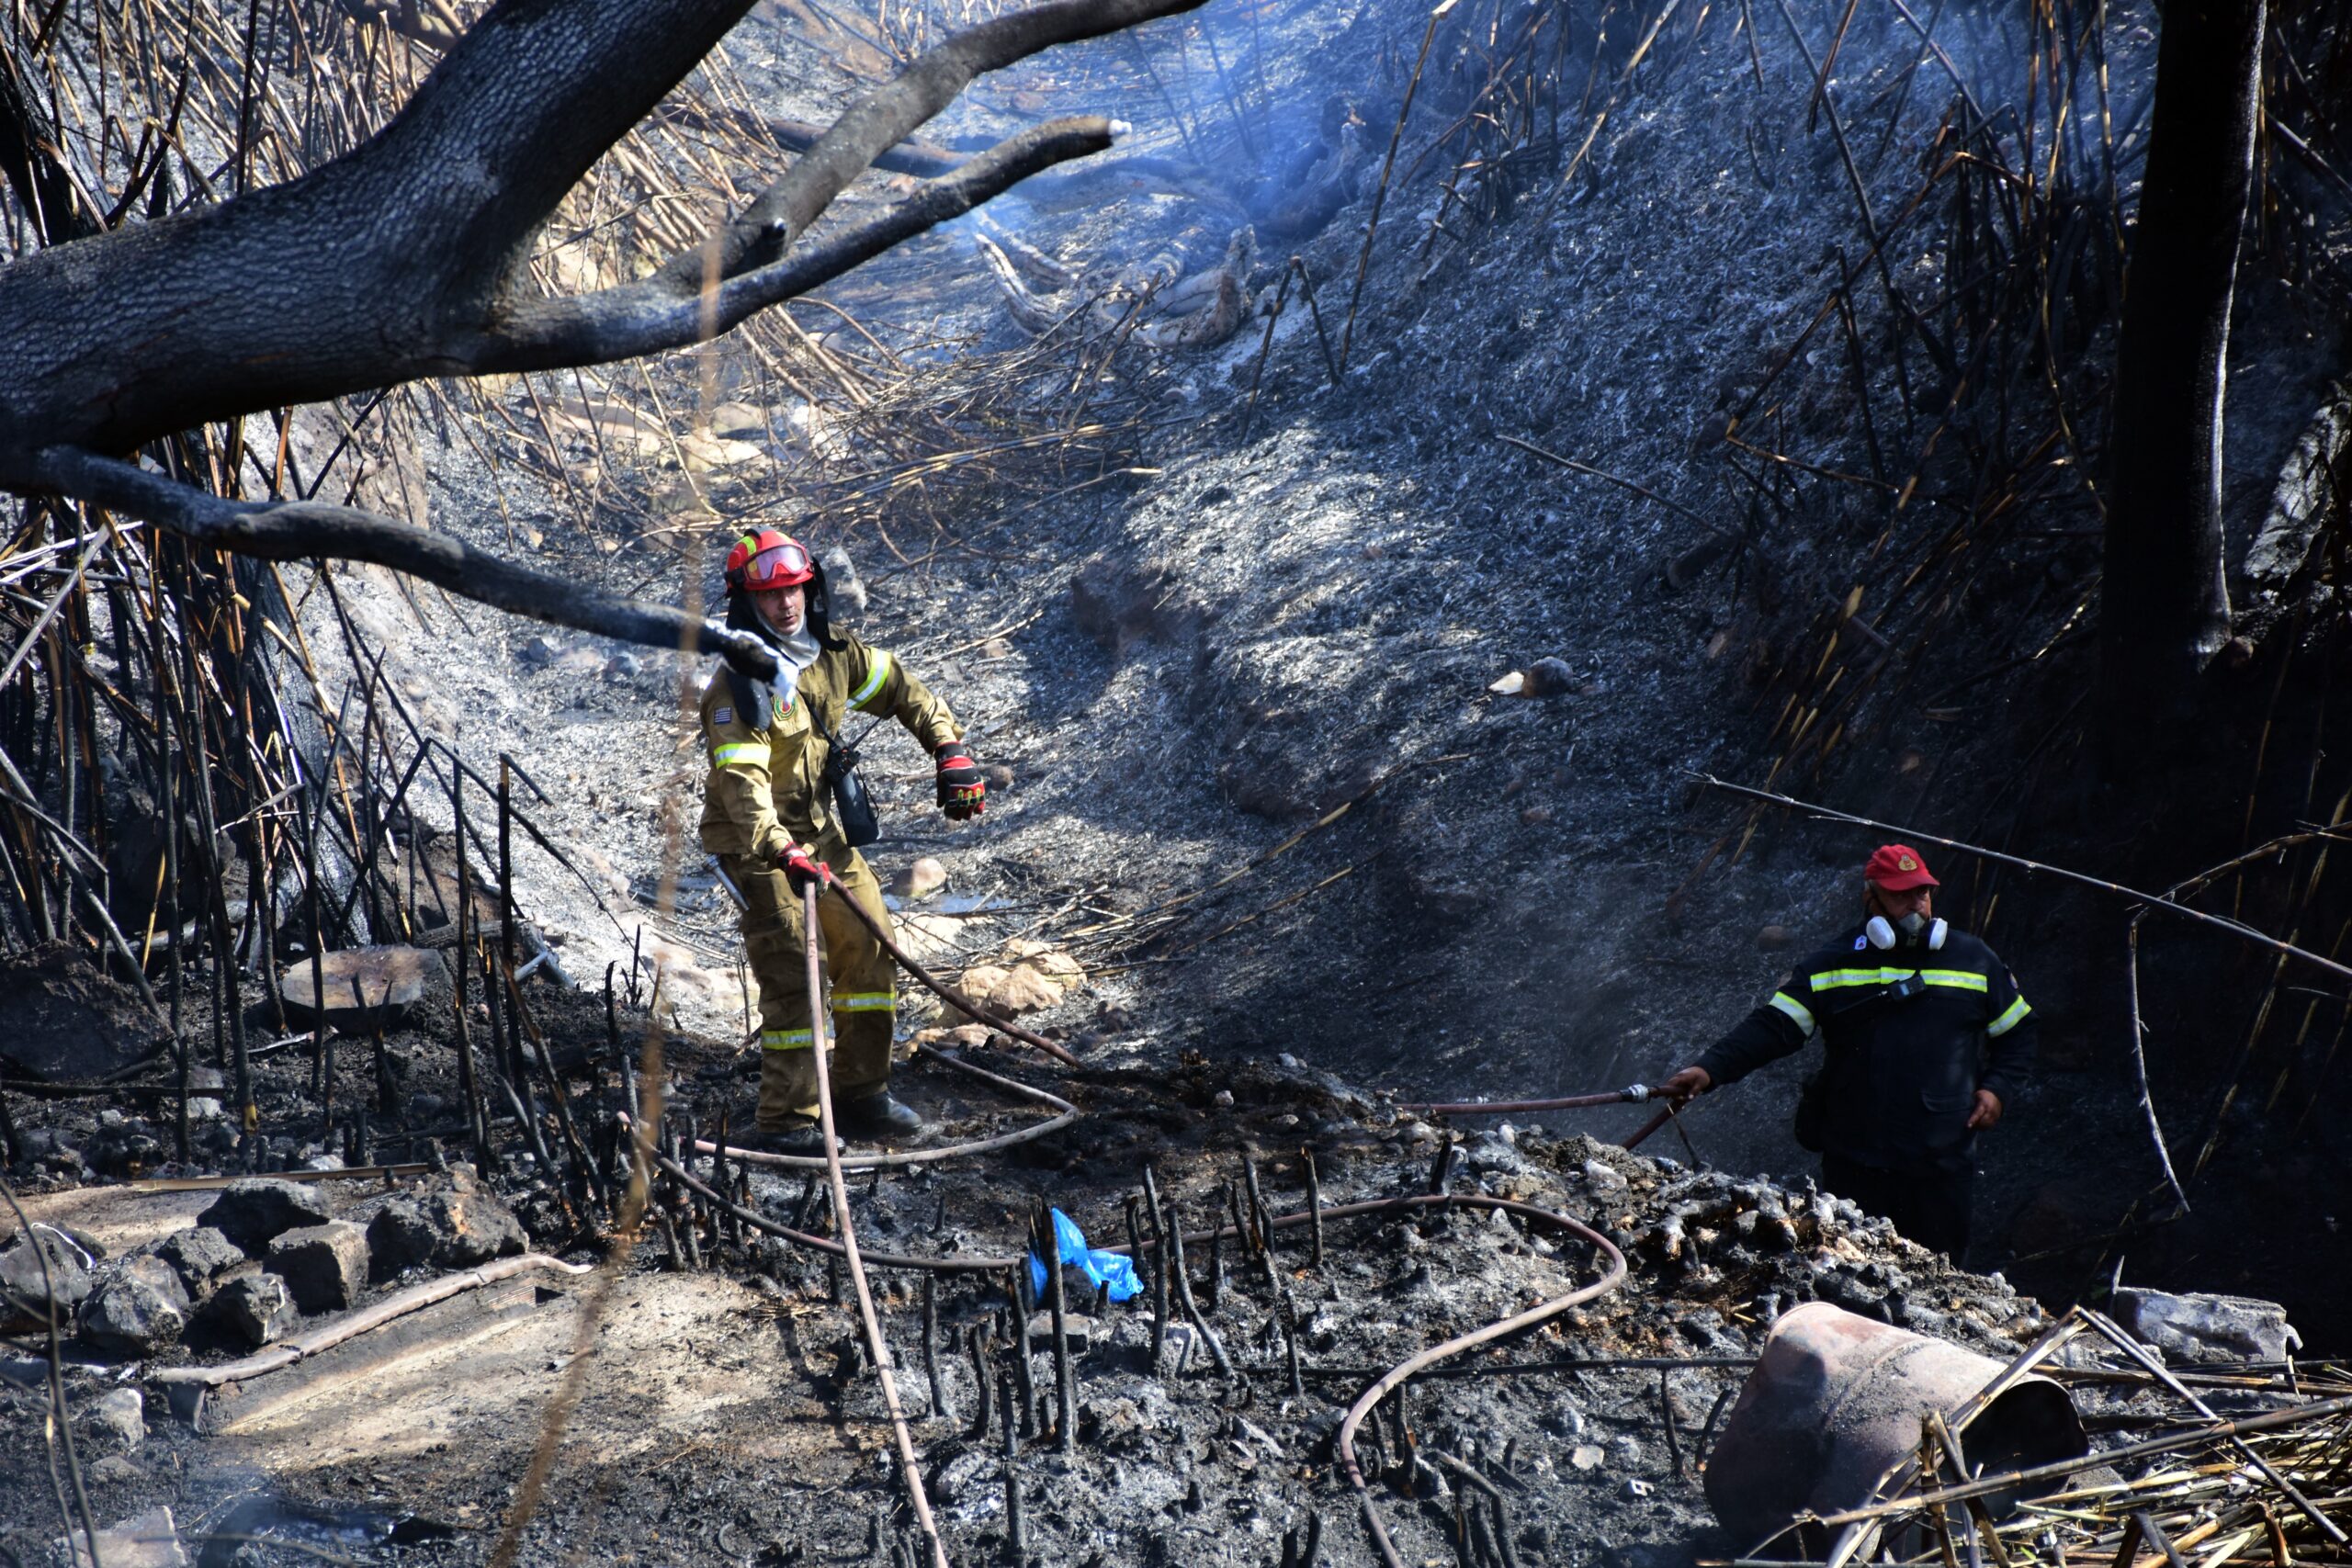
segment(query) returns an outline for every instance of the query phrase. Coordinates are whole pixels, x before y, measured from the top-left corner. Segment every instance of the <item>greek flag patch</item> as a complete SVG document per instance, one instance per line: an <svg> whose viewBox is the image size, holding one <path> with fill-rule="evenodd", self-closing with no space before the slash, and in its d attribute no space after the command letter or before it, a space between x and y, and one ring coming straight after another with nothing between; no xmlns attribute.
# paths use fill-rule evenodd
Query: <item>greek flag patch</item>
<svg viewBox="0 0 2352 1568"><path fill-rule="evenodd" d="M712 722L717 725L725 725L732 722L734 716L732 706L721 706L715 709L712 716Z"/></svg>

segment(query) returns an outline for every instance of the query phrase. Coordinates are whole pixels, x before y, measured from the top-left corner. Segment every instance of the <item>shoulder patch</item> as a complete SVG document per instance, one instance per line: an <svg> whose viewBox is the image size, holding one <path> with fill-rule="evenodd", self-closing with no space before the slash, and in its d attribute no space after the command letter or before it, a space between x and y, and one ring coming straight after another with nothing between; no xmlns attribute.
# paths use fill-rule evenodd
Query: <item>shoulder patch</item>
<svg viewBox="0 0 2352 1568"><path fill-rule="evenodd" d="M712 722L717 725L725 725L733 722L734 715L732 706L721 705L713 710Z"/></svg>
<svg viewBox="0 0 2352 1568"><path fill-rule="evenodd" d="M1867 934L1859 935L1854 939L1853 949L1858 952L1864 951L1868 945Z"/></svg>

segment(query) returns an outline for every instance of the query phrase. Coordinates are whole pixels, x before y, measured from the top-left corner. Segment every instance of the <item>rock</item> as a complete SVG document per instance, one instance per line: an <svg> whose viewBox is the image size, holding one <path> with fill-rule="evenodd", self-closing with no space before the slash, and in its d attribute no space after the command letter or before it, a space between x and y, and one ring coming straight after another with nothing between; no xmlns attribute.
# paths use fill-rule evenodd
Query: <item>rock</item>
<svg viewBox="0 0 2352 1568"><path fill-rule="evenodd" d="M398 1022L421 1002L447 998L453 982L439 953L401 944L339 950L321 955L327 1024L347 1033L368 1033ZM319 1013L318 993L313 987L312 962L307 958L287 965L279 976L278 989L292 1021L300 1026L309 1026Z"/></svg>
<svg viewBox="0 0 2352 1568"><path fill-rule="evenodd" d="M1066 1311L1064 1320L1066 1337L1069 1349L1075 1354L1088 1349L1093 1342L1095 1324L1091 1317L1073 1311ZM1050 1349L1052 1326L1050 1310L1041 1310L1033 1316L1030 1330L1033 1344ZM1091 1289L1081 1280L1070 1282L1069 1289L1073 1293L1080 1290Z"/></svg>
<svg viewBox="0 0 2352 1568"><path fill-rule="evenodd" d="M1599 1445L1582 1444L1570 1449L1569 1462L1572 1468L1580 1472L1597 1471L1604 1464L1606 1457L1605 1452Z"/></svg>
<svg viewBox="0 0 2352 1568"><path fill-rule="evenodd" d="M179 1540L171 1509L159 1506L128 1517L110 1528L99 1529L94 1543L85 1540L78 1530L73 1536L53 1540L51 1548L53 1559L75 1568L94 1568L100 1562L107 1568L189 1568L191 1559Z"/></svg>
<svg viewBox="0 0 2352 1568"><path fill-rule="evenodd" d="M738 440L763 441L767 434L767 421L762 411L749 403L732 401L722 404L713 411L710 422L711 433L720 437Z"/></svg>
<svg viewBox="0 0 2352 1568"><path fill-rule="evenodd" d="M688 472L695 472L737 466L764 457L764 448L753 443L718 436L706 432L695 431L677 437L677 446Z"/></svg>
<svg viewBox="0 0 2352 1568"><path fill-rule="evenodd" d="M367 1231L371 1273L376 1280L385 1280L431 1261L440 1237L438 1229L419 1200L403 1196L390 1200L370 1220Z"/></svg>
<svg viewBox="0 0 2352 1568"><path fill-rule="evenodd" d="M1007 943L1007 953L1026 966L1035 968L1058 984L1066 987L1083 977L1083 967L1067 952L1043 942L1016 938Z"/></svg>
<svg viewBox="0 0 2352 1568"><path fill-rule="evenodd" d="M90 1293L91 1282L84 1253L52 1226L35 1225L30 1237L22 1237L0 1254L0 1287L5 1287L9 1303L20 1303L32 1309L19 1321L38 1325L42 1308L53 1303L51 1309L61 1320L70 1316ZM0 1305L0 1316L16 1319L14 1305ZM43 1258L47 1261L48 1291L44 1292Z"/></svg>
<svg viewBox="0 0 2352 1568"><path fill-rule="evenodd" d="M1757 938L1757 945L1762 951L1776 951L1788 947L1794 942L1796 934L1791 927L1781 924L1768 924L1759 929Z"/></svg>
<svg viewBox="0 0 2352 1568"><path fill-rule="evenodd" d="M122 1117L119 1112L102 1113L99 1129L90 1142L85 1156L91 1167L104 1174L126 1178L135 1177L163 1161L165 1156L164 1142L145 1122Z"/></svg>
<svg viewBox="0 0 2352 1568"><path fill-rule="evenodd" d="M947 880L947 872L943 863L934 857L925 856L917 860L893 875L886 889L893 897L905 900L922 899L944 886Z"/></svg>
<svg viewBox="0 0 2352 1568"><path fill-rule="evenodd" d="M868 590L848 552L837 543L822 552L821 560L826 575L826 587L830 592L856 611L865 611L869 600Z"/></svg>
<svg viewBox="0 0 2352 1568"><path fill-rule="evenodd" d="M85 1472L92 1482L104 1485L147 1479L149 1472L121 1454L108 1454L100 1458Z"/></svg>
<svg viewBox="0 0 2352 1568"><path fill-rule="evenodd" d="M311 1185L264 1177L232 1183L198 1218L198 1224L220 1231L249 1257L259 1256L275 1237L288 1230L320 1224L332 1217L324 1198Z"/></svg>
<svg viewBox="0 0 2352 1568"><path fill-rule="evenodd" d="M151 1056L164 1045L163 1032L135 992L113 978L82 949L52 943L0 959L0 1060L13 1064L25 1076L49 1081L100 1079L122 1072Z"/></svg>
<svg viewBox="0 0 2352 1568"><path fill-rule="evenodd" d="M1577 690L1581 682L1566 663L1555 657L1544 657L1521 670L1515 670L1489 684L1487 690L1495 694L1541 698L1555 696Z"/></svg>
<svg viewBox="0 0 2352 1568"><path fill-rule="evenodd" d="M283 1233L271 1243L265 1267L284 1279L296 1303L309 1314L350 1306L363 1290L368 1278L368 1256L367 1233L349 1222L332 1221Z"/></svg>
<svg viewBox="0 0 2352 1568"><path fill-rule="evenodd" d="M137 1448L146 1438L143 1396L137 1388L115 1388L84 1405L77 1415L84 1425L95 1434L124 1450Z"/></svg>
<svg viewBox="0 0 2352 1568"><path fill-rule="evenodd" d="M368 1238L375 1278L383 1279L427 1263L454 1268L469 1267L525 1249L528 1239L515 1217L492 1197L473 1190L468 1181L466 1190L393 1199L380 1209L368 1226Z"/></svg>
<svg viewBox="0 0 2352 1568"><path fill-rule="evenodd" d="M80 1314L80 1337L97 1348L119 1354L144 1358L177 1341L186 1327L190 1303L177 1274L167 1262L150 1254L131 1257L103 1273Z"/></svg>
<svg viewBox="0 0 2352 1568"><path fill-rule="evenodd" d="M207 1319L256 1349L279 1338L295 1322L300 1315L284 1280L275 1274L254 1272L234 1277L218 1289L207 1307Z"/></svg>
<svg viewBox="0 0 2352 1568"><path fill-rule="evenodd" d="M1080 1439L1108 1452L1132 1451L1144 1447L1151 1435L1150 1426L1138 1405L1129 1398L1090 1400L1080 1406L1078 1421Z"/></svg>
<svg viewBox="0 0 2352 1568"><path fill-rule="evenodd" d="M1009 968L994 964L979 964L966 970L960 979L961 988L974 1000L999 1013L1012 1015L1039 1010L1057 1004L1064 997L1063 987L1031 965L1023 963Z"/></svg>
<svg viewBox="0 0 2352 1568"><path fill-rule="evenodd" d="M2134 1288L2119 1288L2114 1293L2114 1314L2119 1324L2138 1338L2172 1355L2193 1359L2247 1359L2277 1362L2302 1346L2300 1335L2286 1320L2285 1309L2278 1303L2255 1298L2207 1293L2175 1293Z"/></svg>
<svg viewBox="0 0 2352 1568"><path fill-rule="evenodd" d="M529 1240L522 1225L506 1207L489 1193L476 1190L436 1194L426 1201L426 1211L442 1233L435 1248L435 1262L445 1267L469 1268L501 1257L518 1254L526 1250Z"/></svg>
<svg viewBox="0 0 2352 1568"><path fill-rule="evenodd" d="M1468 1145L1465 1151L1468 1167L1475 1173L1515 1173L1525 1168L1523 1161L1511 1143L1493 1131L1478 1134Z"/></svg>
<svg viewBox="0 0 2352 1568"><path fill-rule="evenodd" d="M1654 1489L1651 1483L1639 1478L1628 1478L1623 1483L1621 1494L1629 1500L1637 1500L1649 1496Z"/></svg>
<svg viewBox="0 0 2352 1568"><path fill-rule="evenodd" d="M78 1145L62 1129L36 1128L22 1134L18 1140L21 1157L34 1166L51 1168L68 1176L81 1170L83 1159Z"/></svg>
<svg viewBox="0 0 2352 1568"><path fill-rule="evenodd" d="M1630 1185L1626 1178L1613 1168L1597 1159L1587 1159L1581 1168L1585 1178L1598 1193L1613 1193L1626 1191Z"/></svg>
<svg viewBox="0 0 2352 1568"><path fill-rule="evenodd" d="M526 667L543 667L553 663L561 654L562 649L560 643L544 635L534 635L515 653L516 661Z"/></svg>
<svg viewBox="0 0 2352 1568"><path fill-rule="evenodd" d="M153 1252L174 1269L191 1302L200 1302L209 1295L218 1280L246 1261L243 1253L220 1229L200 1225L176 1233L153 1246Z"/></svg>
<svg viewBox="0 0 2352 1568"><path fill-rule="evenodd" d="M1001 1488L997 1483L997 1462L993 1455L979 1446L968 1447L935 1467L925 1484L932 1502L941 1508L956 1508L992 1495L1001 1496Z"/></svg>

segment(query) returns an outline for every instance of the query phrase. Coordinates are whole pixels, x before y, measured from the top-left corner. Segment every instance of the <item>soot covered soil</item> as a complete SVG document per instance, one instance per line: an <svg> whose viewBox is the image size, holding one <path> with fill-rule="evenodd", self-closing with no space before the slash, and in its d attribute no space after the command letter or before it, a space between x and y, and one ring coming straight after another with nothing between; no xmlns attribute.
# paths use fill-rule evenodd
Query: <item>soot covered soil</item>
<svg viewBox="0 0 2352 1568"><path fill-rule="evenodd" d="M1599 1368L1421 1381L1359 1444L1379 1504L1412 1562L1452 1557L1457 1495L1493 1529L1491 1488L1521 1562L1670 1563L1718 1546L1696 1487L1709 1426L1770 1318L1797 1300L1825 1298L2005 1355L2045 1321L2003 1284L1957 1273L1838 1201L1532 1131L1482 1134L1463 1147L1379 1098L1299 1065L1182 1059L1172 1071L1053 1071L982 1048L992 1068L1047 1085L1082 1108L1081 1120L1005 1159L853 1179L853 1216L868 1252L1011 1258L1038 1201L1064 1209L1099 1246L1124 1240L1124 1207L1147 1163L1192 1229L1209 1229L1250 1160L1274 1214L1303 1209L1310 1149L1326 1206L1428 1193L1442 1149L1448 1191L1510 1199L1585 1219L1627 1252L1628 1282L1472 1364L1610 1357L1673 1358L1672 1370ZM1595 1281L1597 1248L1520 1214L1424 1205L1408 1213L1327 1221L1318 1267L1306 1225L1279 1226L1264 1260L1233 1236L1189 1247L1195 1295L1237 1373L1224 1377L1204 1344L1151 1367L1150 1296L1098 1308L1073 1274L1075 1451L1057 1450L1054 1371L1041 1315L1017 1460L1027 1561L1268 1564L1318 1514L1326 1562L1372 1560L1329 1445L1341 1409L1380 1370L1431 1344ZM877 1385L865 1363L846 1292L815 1254L713 1224L700 1229L692 1269L652 1233L623 1268L585 1386L519 1562L885 1562L904 1528ZM511 1508L594 1280L540 1274L531 1291L462 1299L397 1352L361 1339L280 1379L311 1379L308 1393L275 1393L269 1377L213 1401L193 1434L149 1383L143 1443L84 1427L81 1456L102 1525L164 1504L201 1562L295 1562L322 1550L394 1561L480 1562ZM1001 1430L976 1436L975 1330L992 1382L1015 1375L1001 1272L943 1276L935 1298L943 1411L931 1408L916 1275L876 1268L878 1298L933 1495L956 1561L991 1561L1006 1548ZM619 1092L596 1010L549 1006L542 1015L570 1076L575 1113L592 1114ZM597 1255L509 1134L503 1170L489 1178L545 1248ZM45 1495L38 1363L12 1363L5 1469L11 1495ZM729 1057L688 1046L673 1055L676 1114L709 1128L743 1093ZM1011 1121L921 1062L901 1071L910 1097L950 1117L942 1137L983 1136ZM200 1340L130 1365L75 1349L66 1375L77 1408L163 1363L230 1354ZM823 1214L802 1177L754 1174L756 1207L775 1218ZM408 1033L412 1095L452 1092L447 1041ZM271 1117L298 1122L299 1069L264 1060ZM387 1183L323 1183L336 1213L365 1221ZM4 1542L36 1562L57 1530L31 1506ZM1293 1308L1304 1393L1293 1393L1272 1280ZM185 1226L209 1193L121 1197L171 1207L153 1227ZM136 1228L105 1233L131 1251ZM379 1284L368 1301L424 1276Z"/></svg>

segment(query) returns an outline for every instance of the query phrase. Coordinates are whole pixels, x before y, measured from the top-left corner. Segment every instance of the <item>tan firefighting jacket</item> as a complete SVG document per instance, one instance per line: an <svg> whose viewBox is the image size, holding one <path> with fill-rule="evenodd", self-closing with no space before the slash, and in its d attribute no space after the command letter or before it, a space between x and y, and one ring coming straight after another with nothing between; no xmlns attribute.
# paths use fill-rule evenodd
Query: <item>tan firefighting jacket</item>
<svg viewBox="0 0 2352 1568"><path fill-rule="evenodd" d="M706 852L772 861L796 842L827 860L848 852L820 780L831 749L825 734L844 739L843 725L861 714L893 716L930 752L963 735L950 709L890 654L850 636L842 649L823 651L790 688L775 693L763 683L754 689L767 702L767 713L741 712L738 689L751 683L730 681L724 664L712 673L700 700L701 739L710 765L699 832Z"/></svg>

